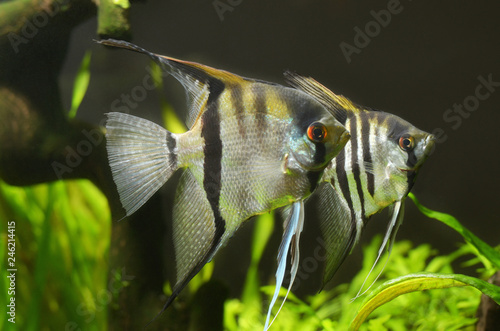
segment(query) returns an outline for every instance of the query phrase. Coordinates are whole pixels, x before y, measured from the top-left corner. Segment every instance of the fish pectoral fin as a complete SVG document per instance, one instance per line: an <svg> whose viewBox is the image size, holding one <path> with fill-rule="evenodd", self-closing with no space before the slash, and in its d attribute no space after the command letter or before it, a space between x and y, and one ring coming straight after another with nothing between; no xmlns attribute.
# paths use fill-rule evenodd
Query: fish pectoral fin
<svg viewBox="0 0 500 331"><path fill-rule="evenodd" d="M106 131L106 145L111 172L119 194L120 200L127 216L129 216L144 204L170 177L177 169L177 136L158 125L145 119L122 113L113 112L107 114Z"/></svg>
<svg viewBox="0 0 500 331"><path fill-rule="evenodd" d="M346 202L332 185L328 182L323 182L314 193L317 197L314 201L316 201L316 208L325 247L326 263L323 278L323 286L333 277L341 264L350 252L357 239L357 230L356 221Z"/></svg>
<svg viewBox="0 0 500 331"><path fill-rule="evenodd" d="M265 322L264 331L266 331L270 326L279 313L292 287L298 270L299 258L299 247L300 235L303 229L304 217L304 209L303 200L293 203L293 205L284 224L284 231L277 258L278 264L276 275L276 286L274 294L268 309L267 317ZM291 260L292 265L290 271L290 280L287 292L280 307L273 320L270 323L270 320L272 309L278 297L285 274L288 254L289 250L292 253Z"/></svg>
<svg viewBox="0 0 500 331"><path fill-rule="evenodd" d="M292 213L293 209L293 204L291 204L278 209L277 210L279 216L283 222L283 228L285 229L290 219L290 214Z"/></svg>
<svg viewBox="0 0 500 331"><path fill-rule="evenodd" d="M404 216L404 209L405 203L404 199L396 202L390 206L390 214L392 215L382 243L378 251L377 257L372 266L368 274L362 284L360 289L357 294L352 300L354 300L365 293L370 289L380 276L385 268L390 256L397 232L403 220ZM385 249L387 249L388 255L385 263L382 269L379 273L375 279L365 291L361 292L368 278L374 269Z"/></svg>

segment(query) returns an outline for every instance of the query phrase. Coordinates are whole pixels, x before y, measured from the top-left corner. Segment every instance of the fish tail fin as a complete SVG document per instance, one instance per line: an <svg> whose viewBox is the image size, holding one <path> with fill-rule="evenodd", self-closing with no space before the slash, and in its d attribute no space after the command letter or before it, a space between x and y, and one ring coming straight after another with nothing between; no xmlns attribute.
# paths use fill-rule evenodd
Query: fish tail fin
<svg viewBox="0 0 500 331"><path fill-rule="evenodd" d="M171 176L178 169L177 150L177 144L178 136L170 132L158 125L145 119L122 113L113 112L107 114L106 135L108 157L114 181L117 187L121 203L126 212L126 216L130 215L142 206Z"/></svg>

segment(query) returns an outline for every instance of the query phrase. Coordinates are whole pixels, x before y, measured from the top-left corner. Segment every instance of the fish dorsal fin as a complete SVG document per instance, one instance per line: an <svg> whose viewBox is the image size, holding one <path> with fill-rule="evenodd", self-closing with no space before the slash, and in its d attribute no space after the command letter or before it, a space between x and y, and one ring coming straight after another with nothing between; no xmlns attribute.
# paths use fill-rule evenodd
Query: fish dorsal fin
<svg viewBox="0 0 500 331"><path fill-rule="evenodd" d="M349 112L358 112L359 108L358 106L342 95L337 95L311 77L305 77L290 71L285 71L284 75L285 79L289 85L306 93L312 96L327 108L335 117L340 123L345 123Z"/></svg>
<svg viewBox="0 0 500 331"><path fill-rule="evenodd" d="M299 258L299 247L300 235L303 229L304 219L304 209L303 200L293 203L292 208L286 210L283 214L289 214L284 224L284 231L277 258L278 264L276 275L276 286L274 294L268 309L267 317L265 322L264 331L267 331L278 315L292 287L298 270ZM292 265L290 271L290 282L286 294L280 307L273 320L270 322L272 308L277 300L281 287L286 269L286 264L289 250L291 253L291 261Z"/></svg>
<svg viewBox="0 0 500 331"><path fill-rule="evenodd" d="M225 71L216 69L196 63L177 59L153 53L129 42L111 39L98 41L98 43L108 46L123 48L147 55L165 69L181 83L186 91L188 102L188 115L186 121L186 125L191 128L201 113L210 96L211 93L218 95L226 83L231 82L241 81L243 78Z"/></svg>
<svg viewBox="0 0 500 331"><path fill-rule="evenodd" d="M346 201L340 195L330 182L323 182L313 193L318 197L312 201L316 201L316 208L326 251L326 260L325 269L323 277L323 286L333 277L341 264L350 252L357 240L357 229L355 217L351 212Z"/></svg>
<svg viewBox="0 0 500 331"><path fill-rule="evenodd" d="M369 290L381 275L389 259L395 239L395 237L404 217L404 200L396 202L390 206L390 212L392 215L385 235L382 243L379 249L377 257L362 285L356 296L351 300L354 300L361 296ZM364 286L370 275L374 269L383 253L384 249L387 249L388 255L384 266L375 279L370 285L367 289L362 292Z"/></svg>
<svg viewBox="0 0 500 331"><path fill-rule="evenodd" d="M207 263L211 260L221 245L220 239L222 235L217 230L214 222L215 218L205 192L195 179L190 169L186 169L181 176L176 192L174 204L173 217L173 239L175 252L177 275L177 280L170 296L158 316L169 306L181 291L189 282L203 267Z"/></svg>

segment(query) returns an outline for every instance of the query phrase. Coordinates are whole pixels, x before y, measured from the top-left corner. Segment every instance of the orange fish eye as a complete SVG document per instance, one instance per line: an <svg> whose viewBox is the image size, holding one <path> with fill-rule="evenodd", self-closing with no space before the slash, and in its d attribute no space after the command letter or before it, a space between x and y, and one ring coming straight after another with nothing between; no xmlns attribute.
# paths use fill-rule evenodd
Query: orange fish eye
<svg viewBox="0 0 500 331"><path fill-rule="evenodd" d="M307 131L307 135L308 137L312 142L319 143L323 142L326 139L327 135L327 130L326 126L319 122L314 122L308 127Z"/></svg>
<svg viewBox="0 0 500 331"><path fill-rule="evenodd" d="M411 136L407 135L403 135L399 140L399 144L400 148L406 151L409 151L413 149L414 147L414 138Z"/></svg>

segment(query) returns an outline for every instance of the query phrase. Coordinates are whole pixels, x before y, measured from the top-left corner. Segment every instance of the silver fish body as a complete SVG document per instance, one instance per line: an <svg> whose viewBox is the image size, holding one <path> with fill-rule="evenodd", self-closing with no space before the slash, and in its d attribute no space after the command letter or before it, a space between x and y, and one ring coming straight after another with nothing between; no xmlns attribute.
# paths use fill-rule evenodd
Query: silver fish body
<svg viewBox="0 0 500 331"><path fill-rule="evenodd" d="M403 219L405 199L413 185L418 171L434 147L434 137L395 115L356 105L346 98L335 94L313 79L290 73L286 73L289 84L311 95L333 112L334 116L350 131L351 138L342 151L327 166L312 200L316 206L321 229L326 245L326 264L323 280L324 284L332 278L340 265L358 241L364 226L371 216L390 206L392 215L377 261L389 241L391 245Z"/></svg>
<svg viewBox="0 0 500 331"><path fill-rule="evenodd" d="M275 84L243 78L230 73L194 63L154 54L127 42L111 40L99 42L105 45L125 48L146 54L170 72L186 89L189 101L188 132L181 134L174 134L151 122L134 116L110 112L106 126L107 147L111 170L123 206L128 216L140 208L170 177L177 169L184 168L175 196L173 219L173 234L177 268L177 281L164 309L168 306L185 286L231 237L243 222L256 215L303 200L314 191L323 173L324 168L345 145L349 138L347 131L321 103L303 91Z"/></svg>

